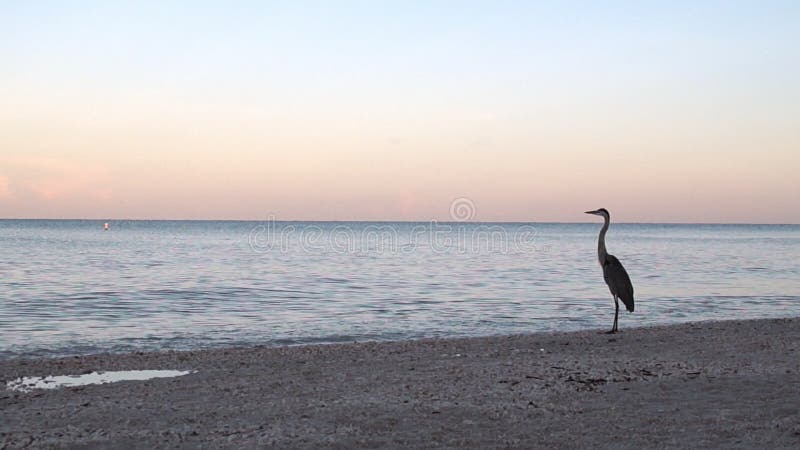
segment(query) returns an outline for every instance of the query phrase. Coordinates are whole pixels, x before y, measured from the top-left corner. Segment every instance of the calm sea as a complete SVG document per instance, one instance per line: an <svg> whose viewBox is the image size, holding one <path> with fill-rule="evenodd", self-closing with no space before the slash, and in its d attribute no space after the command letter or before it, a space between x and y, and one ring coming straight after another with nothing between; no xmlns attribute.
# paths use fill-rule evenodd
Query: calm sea
<svg viewBox="0 0 800 450"><path fill-rule="evenodd" d="M0 358L165 349L191 349L246 344L287 344L487 335L611 327L613 303L596 260L596 238L601 224L346 223L194 221L111 221L109 231L103 231L103 221L0 220ZM608 250L620 258L630 274L636 290L636 313L621 313L620 328L691 321L800 316L800 226L612 224L608 237Z"/></svg>

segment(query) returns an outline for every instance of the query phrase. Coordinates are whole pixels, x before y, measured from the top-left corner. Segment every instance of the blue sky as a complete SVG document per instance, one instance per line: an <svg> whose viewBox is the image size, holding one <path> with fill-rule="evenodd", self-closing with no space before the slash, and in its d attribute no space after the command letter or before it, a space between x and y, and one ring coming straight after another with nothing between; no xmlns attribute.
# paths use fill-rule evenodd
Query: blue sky
<svg viewBox="0 0 800 450"><path fill-rule="evenodd" d="M394 218L425 219L447 210L447 199L471 195L487 207L484 219L571 219L570 211L616 202L630 209L629 220L747 221L766 216L769 221L800 221L798 214L786 212L797 188L800 101L800 2L350 2L3 2L0 6L0 92L7 100L0 108L0 126L9 131L0 143L7 215L43 215L53 211L52 201L66 206L52 214L166 216L170 210L183 217L260 217L265 210L293 217L327 219ZM669 205L675 216L666 216L629 192L631 183ZM87 178L102 179L110 204L95 209L98 200L82 191L97 189ZM198 204L183 210L189 190L210 196L208 211ZM603 196L590 181L604 173L629 182L611 181ZM137 195L142 182L170 200L153 207L152 193ZM282 181L298 198L258 182L263 177ZM738 196L750 207L733 213L725 199ZM691 192L707 193L684 206L680 202ZM231 198L247 200L241 210L228 207ZM91 168L87 173L65 168L71 164ZM42 190L42 178L48 186L83 186ZM685 186L671 184L685 174ZM194 158L186 176L186 158ZM36 197L46 190L51 199Z"/></svg>

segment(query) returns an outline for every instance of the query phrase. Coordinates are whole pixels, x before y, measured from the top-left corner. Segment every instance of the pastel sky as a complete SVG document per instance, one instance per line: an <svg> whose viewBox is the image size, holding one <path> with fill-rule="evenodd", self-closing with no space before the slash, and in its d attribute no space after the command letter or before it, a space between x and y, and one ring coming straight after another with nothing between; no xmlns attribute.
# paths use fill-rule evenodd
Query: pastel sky
<svg viewBox="0 0 800 450"><path fill-rule="evenodd" d="M586 2L488 1L293 1L236 2L3 1L0 5L0 218L300 219L305 220L445 220L453 198L468 197L476 207L475 221L593 221L581 212L606 206L619 221L800 223L800 1L590 1Z"/></svg>

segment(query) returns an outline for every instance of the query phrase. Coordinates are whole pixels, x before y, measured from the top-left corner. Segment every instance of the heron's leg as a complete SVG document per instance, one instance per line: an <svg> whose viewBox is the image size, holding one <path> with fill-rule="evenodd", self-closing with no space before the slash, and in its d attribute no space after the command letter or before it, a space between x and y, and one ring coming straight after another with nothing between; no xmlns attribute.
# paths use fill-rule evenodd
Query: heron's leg
<svg viewBox="0 0 800 450"><path fill-rule="evenodd" d="M615 295L614 299L615 303L615 316L613 325L611 330L606 333L608 334L613 334L617 332L618 330L618 320L619 304L618 299Z"/></svg>

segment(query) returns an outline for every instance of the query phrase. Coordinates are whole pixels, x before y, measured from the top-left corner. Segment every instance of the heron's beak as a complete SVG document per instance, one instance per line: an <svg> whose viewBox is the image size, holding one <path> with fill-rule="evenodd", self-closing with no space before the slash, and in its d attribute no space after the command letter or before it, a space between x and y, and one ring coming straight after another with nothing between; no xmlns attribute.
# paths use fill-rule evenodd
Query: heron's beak
<svg viewBox="0 0 800 450"><path fill-rule="evenodd" d="M597 213L596 209L595 211L587 211L584 213L589 214L596 215Z"/></svg>

